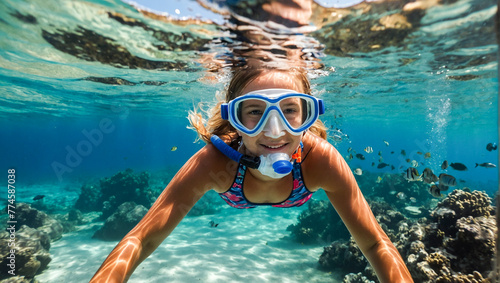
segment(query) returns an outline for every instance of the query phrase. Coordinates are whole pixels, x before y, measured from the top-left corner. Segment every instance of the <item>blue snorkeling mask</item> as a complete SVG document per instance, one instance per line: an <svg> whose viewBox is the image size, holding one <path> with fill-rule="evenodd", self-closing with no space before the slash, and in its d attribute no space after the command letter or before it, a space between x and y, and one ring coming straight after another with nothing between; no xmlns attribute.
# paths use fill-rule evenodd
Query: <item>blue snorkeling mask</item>
<svg viewBox="0 0 500 283"><path fill-rule="evenodd" d="M255 136L264 131L265 135L275 138L282 136L285 130L294 135L298 136L308 129L318 118L324 111L323 101L310 95L299 93L293 90L285 89L265 89L245 94L221 105L221 114L223 119L227 120L239 131L251 137Z"/></svg>

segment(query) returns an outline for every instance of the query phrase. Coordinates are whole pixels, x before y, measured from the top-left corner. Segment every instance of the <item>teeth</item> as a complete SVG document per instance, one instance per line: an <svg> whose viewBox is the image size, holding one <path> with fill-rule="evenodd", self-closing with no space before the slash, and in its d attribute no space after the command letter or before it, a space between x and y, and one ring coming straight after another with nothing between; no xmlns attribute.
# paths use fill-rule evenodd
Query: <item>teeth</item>
<svg viewBox="0 0 500 283"><path fill-rule="evenodd" d="M278 146L265 146L269 148L276 149L281 147L284 145L280 145Z"/></svg>

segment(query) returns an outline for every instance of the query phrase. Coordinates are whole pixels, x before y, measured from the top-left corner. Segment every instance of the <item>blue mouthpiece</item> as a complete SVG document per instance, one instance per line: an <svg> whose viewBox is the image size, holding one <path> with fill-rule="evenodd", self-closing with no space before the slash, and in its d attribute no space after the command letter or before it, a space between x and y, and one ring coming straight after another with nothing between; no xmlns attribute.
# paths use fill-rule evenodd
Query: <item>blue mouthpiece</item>
<svg viewBox="0 0 500 283"><path fill-rule="evenodd" d="M272 164L274 171L279 174L287 174L291 172L293 167L292 163L286 160L281 160L274 162L273 165Z"/></svg>

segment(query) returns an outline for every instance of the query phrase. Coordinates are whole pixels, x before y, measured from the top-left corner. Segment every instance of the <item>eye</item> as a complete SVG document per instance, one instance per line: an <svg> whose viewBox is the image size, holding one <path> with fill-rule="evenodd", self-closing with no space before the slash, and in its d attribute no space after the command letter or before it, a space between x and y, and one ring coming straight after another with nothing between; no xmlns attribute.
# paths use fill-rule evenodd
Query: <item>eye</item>
<svg viewBox="0 0 500 283"><path fill-rule="evenodd" d="M246 113L248 113L248 115L257 116L261 116L263 113L263 111L259 109L252 109L254 110L250 110Z"/></svg>
<svg viewBox="0 0 500 283"><path fill-rule="evenodd" d="M291 107L287 107L289 108L282 109L283 114L293 114L298 112L298 109Z"/></svg>

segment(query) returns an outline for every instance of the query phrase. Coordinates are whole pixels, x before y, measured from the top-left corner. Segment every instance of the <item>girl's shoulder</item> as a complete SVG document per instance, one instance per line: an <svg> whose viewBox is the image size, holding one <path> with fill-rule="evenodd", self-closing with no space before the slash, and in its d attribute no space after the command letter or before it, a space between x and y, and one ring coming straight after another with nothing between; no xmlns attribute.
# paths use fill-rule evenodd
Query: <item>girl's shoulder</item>
<svg viewBox="0 0 500 283"><path fill-rule="evenodd" d="M226 191L232 184L238 168L238 163L232 160L225 155L211 143L208 143L196 153L188 163L190 162L192 167L200 168L198 174L197 178L203 178L207 176L215 191L220 192Z"/></svg>
<svg viewBox="0 0 500 283"><path fill-rule="evenodd" d="M336 156L339 154L335 147L326 140L310 132L306 132L305 136L303 138L304 150L304 154L303 158L310 155L318 157L331 157Z"/></svg>
<svg viewBox="0 0 500 283"><path fill-rule="evenodd" d="M308 187L311 191L322 187L326 191L332 191L336 188L337 184L356 181L351 175L352 173L347 163L335 147L326 140L313 134L309 133L303 138L304 148L302 167L303 176Z"/></svg>

